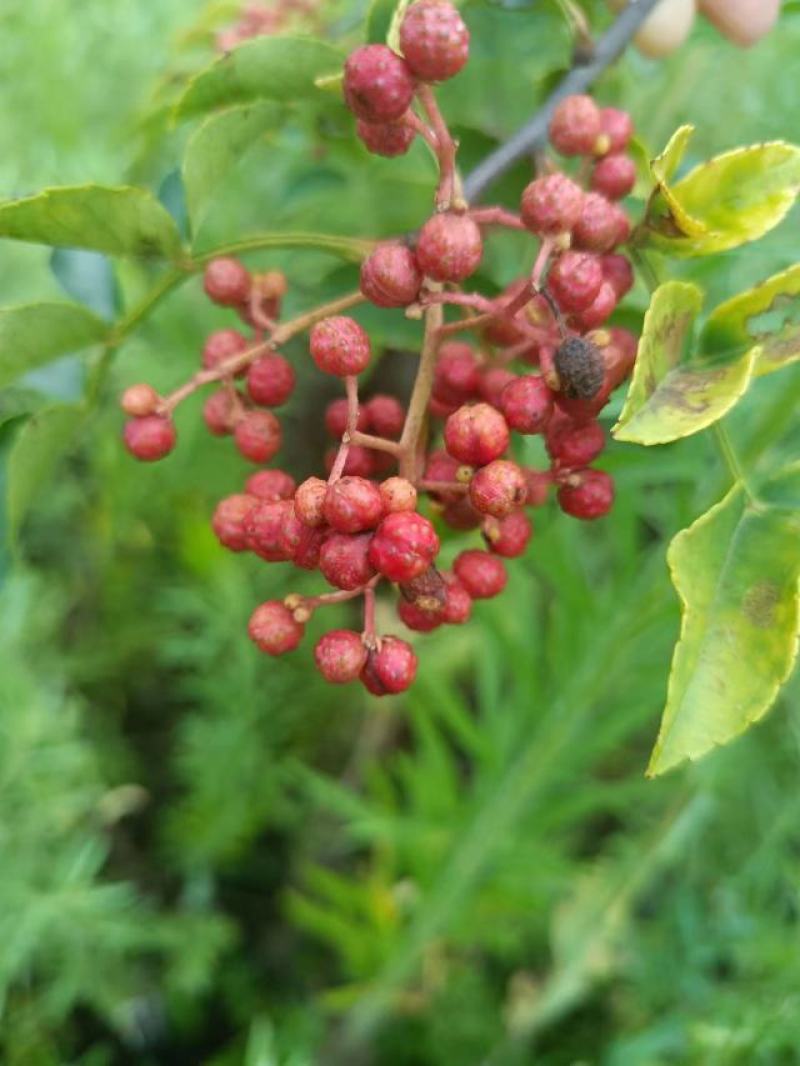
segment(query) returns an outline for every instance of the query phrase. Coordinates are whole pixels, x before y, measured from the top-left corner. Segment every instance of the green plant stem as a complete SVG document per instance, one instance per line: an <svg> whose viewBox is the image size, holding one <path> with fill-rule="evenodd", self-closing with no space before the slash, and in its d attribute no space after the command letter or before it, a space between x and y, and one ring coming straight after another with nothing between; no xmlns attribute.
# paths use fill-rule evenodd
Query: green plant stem
<svg viewBox="0 0 800 1066"><path fill-rule="evenodd" d="M726 428L722 423L718 422L713 425L714 438L721 456L727 467L735 484L740 484L743 490L751 502L757 502L756 496L749 483L745 472L742 466Z"/></svg>
<svg viewBox="0 0 800 1066"><path fill-rule="evenodd" d="M298 232L259 235L226 244L194 256L192 262L195 270L201 268L212 259L222 256L234 256L260 250L300 248L334 253L358 263L375 247L376 242L370 239L352 238L342 236Z"/></svg>

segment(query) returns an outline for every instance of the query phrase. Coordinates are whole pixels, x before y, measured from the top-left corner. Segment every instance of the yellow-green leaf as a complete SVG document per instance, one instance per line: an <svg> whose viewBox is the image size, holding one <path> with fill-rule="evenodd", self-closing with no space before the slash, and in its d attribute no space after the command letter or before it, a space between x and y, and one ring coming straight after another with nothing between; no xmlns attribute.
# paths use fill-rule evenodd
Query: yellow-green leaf
<svg viewBox="0 0 800 1066"><path fill-rule="evenodd" d="M679 127L672 136L662 152L652 160L650 165L653 176L658 183L666 183L671 180L682 160L695 129L692 125L687 124Z"/></svg>
<svg viewBox="0 0 800 1066"><path fill-rule="evenodd" d="M329 44L312 38L284 36L262 36L244 42L217 60L191 80L175 107L175 116L180 119L235 105L260 100L287 102L314 96L318 91L315 84L316 79L338 72L342 62L341 54Z"/></svg>
<svg viewBox="0 0 800 1066"><path fill-rule="evenodd" d="M45 364L59 356L80 350L104 339L110 327L89 310L76 304L60 303L38 303L0 309L0 388L28 371Z"/></svg>
<svg viewBox="0 0 800 1066"><path fill-rule="evenodd" d="M180 236L173 220L166 210L147 190L133 187L111 187L92 184L88 185L50 188L28 198L0 203L0 237L60 247L89 249L113 255L147 257L159 256L178 258L181 250Z"/></svg>
<svg viewBox="0 0 800 1066"><path fill-rule="evenodd" d="M655 291L645 318L632 380L621 414L613 432L615 439L646 445L661 444L693 434L713 423L728 411L745 391L749 382L755 353L747 352L732 359L725 355L709 356L692 354L692 329L703 302L699 287L689 283L667 282Z"/></svg>
<svg viewBox="0 0 800 1066"><path fill-rule="evenodd" d="M698 236L707 232L708 228L703 222L693 217L685 208L669 187L669 182L681 161L695 128L689 124L678 128L661 154L651 161L650 167L652 175L656 182L656 190L649 206L648 217L650 225L669 236L676 234Z"/></svg>
<svg viewBox="0 0 800 1066"><path fill-rule="evenodd" d="M709 352L742 351L754 346L760 348L753 372L758 376L779 370L800 358L800 265L796 265L721 304L710 315L703 332L703 345Z"/></svg>
<svg viewBox="0 0 800 1066"><path fill-rule="evenodd" d="M740 486L736 486L723 500L674 539L667 554L672 579L682 603L683 619L680 639L675 650L660 731L647 773L657 775L687 759L697 759L717 745L730 741L763 716L772 705L795 660L800 616L797 581L800 576L800 515L795 507L753 504Z"/></svg>

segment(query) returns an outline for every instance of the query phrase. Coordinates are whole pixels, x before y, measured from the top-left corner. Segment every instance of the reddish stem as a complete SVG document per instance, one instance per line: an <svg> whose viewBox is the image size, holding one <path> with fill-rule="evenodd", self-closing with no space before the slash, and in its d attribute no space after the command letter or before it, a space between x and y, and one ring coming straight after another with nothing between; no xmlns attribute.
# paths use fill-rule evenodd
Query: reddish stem
<svg viewBox="0 0 800 1066"><path fill-rule="evenodd" d="M345 432L342 437L335 461L328 478L328 485L334 484L341 476L345 466L352 439L355 432L359 414L358 383L357 377L353 375L345 376L345 384L347 400L347 415Z"/></svg>
<svg viewBox="0 0 800 1066"><path fill-rule="evenodd" d="M470 208L469 215L478 225L497 225L519 230L527 229L520 216L499 206L479 208Z"/></svg>
<svg viewBox="0 0 800 1066"><path fill-rule="evenodd" d="M439 108L433 91L430 85L421 82L417 89L417 96L429 120L436 138L440 177L435 200L437 210L442 211L453 210L463 212L468 207L461 191L460 182L456 170L456 152L457 146L451 135L446 122Z"/></svg>

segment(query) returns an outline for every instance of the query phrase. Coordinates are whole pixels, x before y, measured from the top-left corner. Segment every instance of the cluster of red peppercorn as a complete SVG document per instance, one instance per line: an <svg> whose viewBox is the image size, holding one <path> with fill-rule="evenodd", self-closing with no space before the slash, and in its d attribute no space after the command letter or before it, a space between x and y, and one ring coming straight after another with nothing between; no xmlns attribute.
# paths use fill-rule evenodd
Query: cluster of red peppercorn
<svg viewBox="0 0 800 1066"><path fill-rule="evenodd" d="M380 242L361 264L360 292L281 325L278 320L285 281L279 273L252 276L236 259L210 261L203 282L211 300L236 310L253 331L252 341L233 328L211 334L203 350L203 369L170 397L161 398L147 385L135 385L123 395L126 446L139 459L160 458L176 443L171 413L176 403L200 384L220 383L203 409L211 433L232 435L243 457L260 464L272 459L281 445L281 426L271 409L284 403L294 387L294 370L276 348L307 328L311 357L320 371L343 379L346 395L328 406L325 425L338 444L326 458L327 478L310 477L299 485L283 469L260 470L248 479L244 491L220 501L213 518L214 532L225 547L320 572L335 591L312 597L293 595L255 608L249 635L263 651L276 655L295 649L317 607L363 597L364 631L334 630L319 639L314 652L319 671L334 684L359 679L375 695L404 691L413 681L418 661L408 641L375 632L375 589L382 581L398 585L398 617L413 631L466 622L475 599L494 597L507 585L504 559L522 555L534 530L526 509L543 505L554 488L560 509L579 519L596 519L609 512L615 491L609 474L592 466L606 442L597 415L634 366L637 339L624 329L604 325L633 282L629 261L616 250L629 237L630 223L618 201L632 191L636 170L625 150L633 132L628 115L578 95L563 100L551 118L550 143L563 156L578 156L581 180L551 166L524 189L519 215L499 207L471 208L462 198L452 138L436 103L431 84L456 75L468 58L469 33L456 8L445 0L419 0L408 8L400 27L401 56L382 44L358 48L346 60L344 98L358 120L358 134L369 150L389 157L406 152L417 135L425 138L440 163L435 211L413 239ZM359 404L358 379L371 360L370 338L355 318L339 313L364 300L426 319L425 338L417 376L407 407L386 394ZM464 290L463 283L478 270L483 250L482 226L501 225L536 235L540 242L532 271L495 298ZM463 550L447 572L436 567L441 542L432 520L417 510L420 494L428 495L428 513L456 530L480 530L485 547ZM544 471L525 468L508 457L511 431L543 437L551 464ZM447 322L447 306L464 316ZM475 345L454 337L473 333Z"/></svg>
<svg viewBox="0 0 800 1066"><path fill-rule="evenodd" d="M273 0L268 4L253 2L245 3L242 7L236 22L217 33L215 44L220 51L228 52L244 41L257 36L274 35L284 32L298 22L301 24L313 19L321 5L320 0Z"/></svg>

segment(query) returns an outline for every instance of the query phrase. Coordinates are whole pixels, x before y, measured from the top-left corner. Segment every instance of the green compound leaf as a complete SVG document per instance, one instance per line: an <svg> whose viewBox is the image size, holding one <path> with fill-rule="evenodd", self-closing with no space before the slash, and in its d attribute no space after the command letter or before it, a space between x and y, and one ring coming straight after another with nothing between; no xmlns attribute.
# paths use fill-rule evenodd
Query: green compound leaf
<svg viewBox="0 0 800 1066"><path fill-rule="evenodd" d="M709 231L704 223L690 215L673 193L668 184L678 167L683 157L694 130L693 126L685 125L678 128L661 154L650 162L651 173L656 183L656 191L650 209L666 211L666 225L677 228L679 233L696 237Z"/></svg>
<svg viewBox="0 0 800 1066"><path fill-rule="evenodd" d="M87 309L76 304L60 303L40 303L0 309L0 388L26 372L41 366L62 355L80 350L105 339L109 330L109 326Z"/></svg>
<svg viewBox="0 0 800 1066"><path fill-rule="evenodd" d="M792 206L800 188L800 147L783 142L772 142L739 149L720 155L697 167L673 186L662 185L653 199L639 239L669 254L680 257L702 256L728 250L759 238L780 223Z"/></svg>
<svg viewBox="0 0 800 1066"><path fill-rule="evenodd" d="M262 36L245 42L217 60L191 80L175 107L175 118L183 119L234 105L261 100L288 102L315 96L318 92L315 81L338 71L342 63L341 54L329 44L312 38L292 37L266 37Z"/></svg>
<svg viewBox="0 0 800 1066"><path fill-rule="evenodd" d="M751 289L741 293L715 308L705 325L702 336L703 347L710 352L741 352L755 346L760 350L754 368L754 374L763 375L778 370L800 359L800 265L796 265L767 279Z"/></svg>
<svg viewBox="0 0 800 1066"><path fill-rule="evenodd" d="M675 650L660 731L647 772L653 777L688 759L697 759L717 745L730 741L763 716L772 705L795 660L800 620L798 581L800 574L800 516L796 507L751 503L740 485L735 487L723 500L672 541L667 555L672 579L681 601L683 614L681 635Z"/></svg>
<svg viewBox="0 0 800 1066"><path fill-rule="evenodd" d="M702 291L691 283L667 282L654 293L645 319L632 381L619 419L613 431L615 439L646 445L662 444L693 434L715 422L727 412L747 389L756 352L748 351L743 355L693 356L690 343L693 325L702 305Z"/></svg>
<svg viewBox="0 0 800 1066"><path fill-rule="evenodd" d="M9 454L7 466L7 517L9 538L13 543L17 538L21 526L35 500L44 489L65 455L77 439L78 432L86 416L85 409L76 405L58 404L43 409L33 414L19 431Z"/></svg>
<svg viewBox="0 0 800 1066"><path fill-rule="evenodd" d="M195 231L205 215L219 188L247 152L266 131L278 127L283 112L279 106L267 101L232 108L209 116L189 139L182 166L182 174L190 220Z"/></svg>
<svg viewBox="0 0 800 1066"><path fill-rule="evenodd" d="M181 240L174 221L165 209L147 190L131 187L111 187L91 184L47 189L32 197L0 203L0 237L60 247L81 248L122 256L179 258L181 250Z"/></svg>

